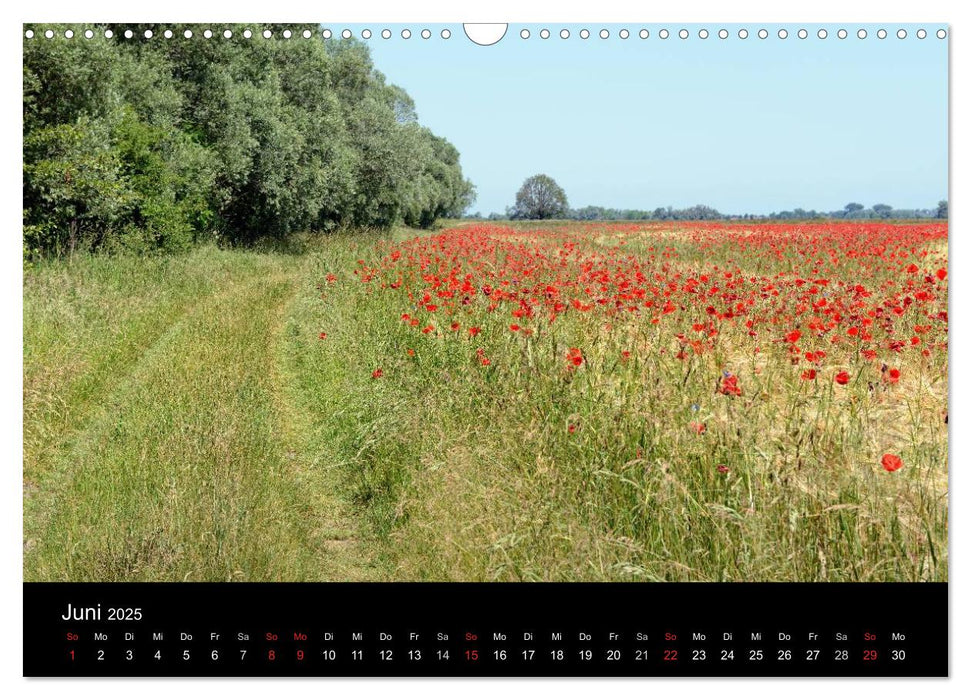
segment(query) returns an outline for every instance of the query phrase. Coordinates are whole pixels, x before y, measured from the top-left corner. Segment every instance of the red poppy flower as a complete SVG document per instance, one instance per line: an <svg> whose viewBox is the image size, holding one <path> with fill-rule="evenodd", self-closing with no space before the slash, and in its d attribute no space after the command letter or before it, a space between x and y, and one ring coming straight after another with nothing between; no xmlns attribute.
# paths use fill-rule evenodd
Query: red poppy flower
<svg viewBox="0 0 971 700"><path fill-rule="evenodd" d="M414 349L409 348L408 350L407 348L407 355L411 357L415 357L415 353Z"/></svg>
<svg viewBox="0 0 971 700"><path fill-rule="evenodd" d="M802 337L801 331L797 329L792 331L785 336L785 340L790 343L795 343Z"/></svg>
<svg viewBox="0 0 971 700"><path fill-rule="evenodd" d="M801 376L802 379L808 381L815 380L817 373L815 369L808 369L803 372Z"/></svg>
<svg viewBox="0 0 971 700"><path fill-rule="evenodd" d="M481 328L477 327L470 327L468 330L470 336L474 337L476 336L481 332Z"/></svg>
<svg viewBox="0 0 971 700"><path fill-rule="evenodd" d="M455 331L459 330L460 326L461 325L457 322L452 322L450 326L451 330Z"/></svg>
<svg viewBox="0 0 971 700"><path fill-rule="evenodd" d="M725 465L718 465L717 467L717 471L722 474L726 474L730 471L728 467Z"/></svg>
<svg viewBox="0 0 971 700"><path fill-rule="evenodd" d="M902 459L899 456L891 454L884 454L881 460L881 463L884 469L889 472L893 472L899 470L903 465Z"/></svg>
<svg viewBox="0 0 971 700"><path fill-rule="evenodd" d="M726 373L723 377L722 382L719 388L719 393L731 396L742 396L742 391L738 383L738 379L736 375Z"/></svg>
<svg viewBox="0 0 971 700"><path fill-rule="evenodd" d="M568 424L568 431L571 435L575 433L577 429L576 425L572 424Z"/></svg>
<svg viewBox="0 0 971 700"><path fill-rule="evenodd" d="M836 383L841 385L845 385L850 381L850 376L848 372L844 371L841 371L836 374L835 379Z"/></svg>
<svg viewBox="0 0 971 700"><path fill-rule="evenodd" d="M570 348L566 355L567 361L575 367L579 367L584 361L583 355L581 350L577 348Z"/></svg>
<svg viewBox="0 0 971 700"><path fill-rule="evenodd" d="M380 368L376 368L372 373L372 379L376 379L380 378L384 376L383 370Z"/></svg>
<svg viewBox="0 0 971 700"><path fill-rule="evenodd" d="M327 335L327 333L325 332L320 332L319 337L319 339L326 339Z"/></svg>

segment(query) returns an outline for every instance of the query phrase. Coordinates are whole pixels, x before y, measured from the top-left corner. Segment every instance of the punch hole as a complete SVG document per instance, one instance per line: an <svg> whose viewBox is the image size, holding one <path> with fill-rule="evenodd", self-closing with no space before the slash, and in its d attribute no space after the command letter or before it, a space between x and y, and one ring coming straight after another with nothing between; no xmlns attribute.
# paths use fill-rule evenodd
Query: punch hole
<svg viewBox="0 0 971 700"><path fill-rule="evenodd" d="M466 35L472 42L480 46L490 46L499 42L505 35L508 29L508 24L490 23L468 23L462 25Z"/></svg>

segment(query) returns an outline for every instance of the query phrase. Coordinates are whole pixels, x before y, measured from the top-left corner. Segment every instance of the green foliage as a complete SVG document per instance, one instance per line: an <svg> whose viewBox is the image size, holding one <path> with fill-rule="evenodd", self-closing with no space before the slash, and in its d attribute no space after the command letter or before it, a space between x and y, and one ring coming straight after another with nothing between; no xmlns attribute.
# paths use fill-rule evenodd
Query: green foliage
<svg viewBox="0 0 971 700"><path fill-rule="evenodd" d="M418 124L414 103L402 89L388 84L374 67L367 48L357 41L324 41L312 25L287 25L295 36L314 29L313 40L243 39L244 28L258 37L268 28L277 38L286 27L274 25L231 26L234 39L182 39L185 29L201 35L202 27L172 26L173 40L160 39L162 28L149 25L96 26L94 39L81 39L85 27L73 27L76 39L63 38L65 26L33 26L36 38L24 40L24 243L26 256L63 255L82 249L179 250L212 237L241 244L282 237L297 231L327 231L343 225L384 229L401 221L428 228L440 217L460 215L475 197L470 183L463 178L456 148ZM55 30L53 39L41 38L48 28ZM105 27L113 30L114 39L103 38ZM156 39L143 39L146 28L154 32Z"/></svg>
<svg viewBox="0 0 971 700"><path fill-rule="evenodd" d="M517 194L515 205L510 218L517 219L539 219L562 218L568 213L569 207L565 192L552 178L544 174L538 174L526 179Z"/></svg>

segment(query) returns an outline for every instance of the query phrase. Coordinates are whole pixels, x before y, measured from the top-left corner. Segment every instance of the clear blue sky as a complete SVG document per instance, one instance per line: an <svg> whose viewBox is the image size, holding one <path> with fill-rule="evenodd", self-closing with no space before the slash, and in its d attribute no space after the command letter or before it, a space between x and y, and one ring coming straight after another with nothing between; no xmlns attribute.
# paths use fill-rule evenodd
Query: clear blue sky
<svg viewBox="0 0 971 700"><path fill-rule="evenodd" d="M400 38L401 25L392 25L393 38L381 39L376 24L369 42L376 68L414 97L420 121L458 146L464 171L477 187L478 197L470 211L503 212L526 177L543 171L565 188L572 206L596 205L648 209L705 203L727 213L764 213L795 208L837 210L849 201L931 209L947 192L947 40L935 37L939 25L890 25L887 39L877 39L877 25L630 25L631 38L620 40L618 25L608 25L610 39L597 37L602 25L586 25L592 36L580 39L581 25L510 25L505 38L492 47L475 46L455 24L450 40L440 39L441 25L411 25L412 38ZM435 33L426 41L417 34L425 26ZM554 31L549 40L538 37L543 26ZM732 32L724 41L715 32L723 26ZM683 26L691 32L685 41L676 35ZM566 41L557 35L564 26L572 33ZM909 33L903 41L894 35L901 26ZM750 30L747 40L736 36L742 26ZM795 36L801 26L810 32L805 40ZM924 40L914 36L920 26L929 32ZM666 26L672 34L663 41L657 34ZM760 40L755 32L765 26L770 35ZM830 35L822 41L815 35L822 26ZM642 26L651 32L646 41L637 35ZM707 40L697 37L702 26L711 32ZM836 37L841 26L850 32L845 40ZM869 33L863 41L855 35L861 26ZM790 34L784 41L776 35L783 26ZM348 25L358 37L365 25ZM524 27L532 33L528 40L519 37Z"/></svg>

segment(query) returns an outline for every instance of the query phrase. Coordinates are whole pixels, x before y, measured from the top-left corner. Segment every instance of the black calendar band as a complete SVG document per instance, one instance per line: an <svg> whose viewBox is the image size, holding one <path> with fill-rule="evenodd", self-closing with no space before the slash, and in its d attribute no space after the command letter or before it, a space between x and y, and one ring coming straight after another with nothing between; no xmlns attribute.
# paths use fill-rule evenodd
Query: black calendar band
<svg viewBox="0 0 971 700"><path fill-rule="evenodd" d="M383 676L803 676L948 676L948 592L947 583L715 583L25 583L24 588L24 676L297 676L320 677Z"/></svg>

